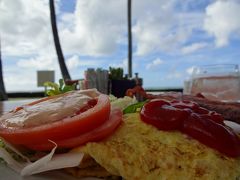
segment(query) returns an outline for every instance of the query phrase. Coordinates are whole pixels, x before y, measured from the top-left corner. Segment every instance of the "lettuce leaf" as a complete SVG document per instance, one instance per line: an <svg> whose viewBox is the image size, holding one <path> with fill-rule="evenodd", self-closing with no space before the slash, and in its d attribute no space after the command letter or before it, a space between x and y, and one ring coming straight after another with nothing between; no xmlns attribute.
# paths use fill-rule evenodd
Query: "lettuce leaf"
<svg viewBox="0 0 240 180"><path fill-rule="evenodd" d="M70 91L75 90L75 86L74 84L72 85L66 85L63 79L60 79L59 82L59 84L51 82L48 82L48 81L44 83L44 85L46 88L46 92L45 92L48 96L52 96L64 93Z"/></svg>
<svg viewBox="0 0 240 180"><path fill-rule="evenodd" d="M133 104L130 105L124 109L123 110L123 114L133 113L138 112L140 112L141 109L147 101L142 101L144 102L140 102Z"/></svg>

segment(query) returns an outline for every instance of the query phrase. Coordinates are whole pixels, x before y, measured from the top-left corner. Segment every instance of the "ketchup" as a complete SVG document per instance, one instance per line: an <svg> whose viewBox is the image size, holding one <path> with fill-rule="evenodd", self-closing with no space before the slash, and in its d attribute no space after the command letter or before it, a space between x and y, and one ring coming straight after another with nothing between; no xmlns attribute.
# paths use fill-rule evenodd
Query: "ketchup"
<svg viewBox="0 0 240 180"><path fill-rule="evenodd" d="M201 107L197 104L193 102L189 101L179 101L175 100L170 102L160 99L154 99L144 105L142 109L140 114L142 121L153 125L159 129L169 131L178 130L188 135L206 145L217 150L222 153L228 156L232 157L236 157L240 156L240 141L239 137L235 134L233 130L224 124L224 118L219 114L213 111L210 111L206 109Z"/></svg>

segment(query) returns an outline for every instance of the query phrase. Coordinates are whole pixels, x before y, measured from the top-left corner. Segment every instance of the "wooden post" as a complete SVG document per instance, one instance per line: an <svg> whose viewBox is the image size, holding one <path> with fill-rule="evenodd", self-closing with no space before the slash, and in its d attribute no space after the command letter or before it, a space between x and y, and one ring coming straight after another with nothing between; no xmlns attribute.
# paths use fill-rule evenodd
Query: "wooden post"
<svg viewBox="0 0 240 180"><path fill-rule="evenodd" d="M131 25L132 27L131 20L131 0L128 0L128 7L127 5L128 13L128 77L131 78L132 78L132 36Z"/></svg>
<svg viewBox="0 0 240 180"><path fill-rule="evenodd" d="M0 100L7 100L8 98L7 94L5 90L4 82L3 77L2 63L1 48L1 37L0 40Z"/></svg>
<svg viewBox="0 0 240 180"><path fill-rule="evenodd" d="M65 62L61 47L61 45L59 39L57 26L56 17L55 13L54 0L49 0L50 12L51 21L52 29L53 36L56 50L58 58L58 60L63 79L66 80L71 80L71 78L66 65Z"/></svg>

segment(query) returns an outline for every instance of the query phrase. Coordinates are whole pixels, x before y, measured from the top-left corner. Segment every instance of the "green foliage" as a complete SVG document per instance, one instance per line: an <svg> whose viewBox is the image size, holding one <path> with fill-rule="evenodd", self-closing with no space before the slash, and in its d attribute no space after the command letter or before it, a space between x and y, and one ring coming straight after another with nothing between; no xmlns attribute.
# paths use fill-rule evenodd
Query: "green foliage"
<svg viewBox="0 0 240 180"><path fill-rule="evenodd" d="M109 67L109 73L110 71L109 78L112 80L120 80L124 79L123 72L123 68L117 68Z"/></svg>
<svg viewBox="0 0 240 180"><path fill-rule="evenodd" d="M140 102L130 105L123 110L123 114L125 114L139 112L142 108L146 102L145 100L144 102Z"/></svg>
<svg viewBox="0 0 240 180"><path fill-rule="evenodd" d="M46 91L45 93L49 96L57 95L60 94L70 91L75 90L75 86L74 84L72 85L66 85L63 79L60 79L59 82L59 84L51 82L45 82L44 85L46 87Z"/></svg>

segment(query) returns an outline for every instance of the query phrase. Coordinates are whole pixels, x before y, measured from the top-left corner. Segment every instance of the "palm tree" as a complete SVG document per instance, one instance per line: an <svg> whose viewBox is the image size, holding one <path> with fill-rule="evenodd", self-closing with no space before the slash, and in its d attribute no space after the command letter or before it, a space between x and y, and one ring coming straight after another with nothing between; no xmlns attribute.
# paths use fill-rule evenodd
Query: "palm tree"
<svg viewBox="0 0 240 180"><path fill-rule="evenodd" d="M49 0L50 9L50 13L52 29L53 36L56 50L58 58L58 60L63 79L66 80L71 80L71 78L66 65L65 62L61 47L59 39L57 26L56 19L55 11L54 0Z"/></svg>
<svg viewBox="0 0 240 180"><path fill-rule="evenodd" d="M131 0L128 0L128 7L127 5L128 13L128 77L131 78L132 76L132 36L131 25L132 27L131 20Z"/></svg>
<svg viewBox="0 0 240 180"><path fill-rule="evenodd" d="M1 38L0 41L0 100L7 100L8 98L7 94L5 90L4 82L3 77L2 65L1 50Z"/></svg>

